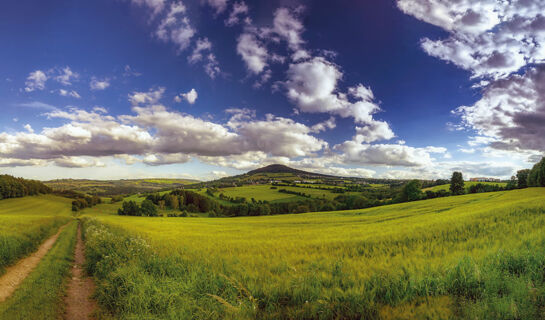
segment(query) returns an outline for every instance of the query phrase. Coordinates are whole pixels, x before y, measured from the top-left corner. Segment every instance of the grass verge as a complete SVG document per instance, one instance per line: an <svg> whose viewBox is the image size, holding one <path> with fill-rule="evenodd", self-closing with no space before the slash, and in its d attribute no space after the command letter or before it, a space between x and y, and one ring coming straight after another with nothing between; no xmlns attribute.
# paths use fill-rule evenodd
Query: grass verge
<svg viewBox="0 0 545 320"><path fill-rule="evenodd" d="M27 319L59 319L63 313L62 304L65 284L65 280L68 275L73 259L74 248L76 241L77 222L75 220L63 230L54 245L32 273L22 282L19 288L15 291L13 295L0 305L0 319L20 320Z"/></svg>

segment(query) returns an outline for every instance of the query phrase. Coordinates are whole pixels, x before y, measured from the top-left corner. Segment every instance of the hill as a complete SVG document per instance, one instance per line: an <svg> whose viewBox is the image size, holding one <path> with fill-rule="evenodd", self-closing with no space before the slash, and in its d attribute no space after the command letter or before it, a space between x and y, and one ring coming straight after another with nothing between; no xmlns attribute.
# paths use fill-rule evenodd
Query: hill
<svg viewBox="0 0 545 320"><path fill-rule="evenodd" d="M264 167L247 172L246 175L250 176L263 173L290 173L296 176L305 177L314 177L341 178L333 176L309 172L288 167L284 165L278 164L273 164Z"/></svg>
<svg viewBox="0 0 545 320"><path fill-rule="evenodd" d="M78 179L62 179L46 181L43 183L55 191L70 190L76 191L92 195L105 196L145 192L154 192L158 191L178 188L190 184L194 184L198 182L197 180L185 179L170 179L159 178L155 179L137 179L115 180L100 180Z"/></svg>
<svg viewBox="0 0 545 320"><path fill-rule="evenodd" d="M296 318L385 319L542 319L543 304L545 256L545 187L467 195L384 206L370 209L227 219L199 218L148 218L117 216L113 204L100 205L86 213L84 220L90 260L89 265L105 288L97 292L98 299L111 307L110 311L118 318L197 318L220 319L227 313L234 319L292 319ZM127 256L131 259L112 259Z"/></svg>

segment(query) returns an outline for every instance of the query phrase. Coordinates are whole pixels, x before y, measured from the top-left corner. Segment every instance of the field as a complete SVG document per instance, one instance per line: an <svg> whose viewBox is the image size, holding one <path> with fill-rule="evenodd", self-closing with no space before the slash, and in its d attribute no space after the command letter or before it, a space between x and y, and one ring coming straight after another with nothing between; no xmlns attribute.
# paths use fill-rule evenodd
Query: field
<svg viewBox="0 0 545 320"><path fill-rule="evenodd" d="M115 215L113 205L100 205L84 213L89 269L98 280L97 298L108 313L120 318L171 319L250 319L332 319L423 319L427 318L492 319L543 319L545 301L545 187L521 190L465 195L359 210L242 218L161 218L123 217Z"/></svg>
<svg viewBox="0 0 545 320"><path fill-rule="evenodd" d="M71 179L60 179L58 180L45 181L44 184L45 184L54 190L72 190L93 195L107 196L111 195L141 192L153 192L165 189L171 189L190 184L196 183L199 181L188 179L138 179L116 180L103 180Z"/></svg>
<svg viewBox="0 0 545 320"><path fill-rule="evenodd" d="M271 189L272 185L264 184L262 185L246 185L239 187L231 187L218 189L219 191L214 195L214 199L219 201L223 204L230 204L226 201L222 201L217 197L222 193L226 196L234 198L243 197L248 201L249 201L253 198L258 201L262 200L272 202L285 202L303 200L308 198L297 195L279 192L280 189L284 189L289 191L300 192L306 194L315 199L324 199L332 200L341 194L327 190L317 189L318 186L334 189L334 186L326 185L314 185L314 187L306 188L304 184L296 187L290 186L277 186L276 189ZM357 192L346 192L344 195L361 194ZM202 189L198 192L201 194L206 195L206 189Z"/></svg>
<svg viewBox="0 0 545 320"><path fill-rule="evenodd" d="M4 268L14 262L19 258L35 250L42 241L54 233L57 228L71 220L71 200L64 198L49 195L47 196L36 196L21 198L0 200L0 275L4 272Z"/></svg>
<svg viewBox="0 0 545 320"><path fill-rule="evenodd" d="M488 185L498 185L502 187L504 187L508 184L504 182L479 182L465 181L464 184L466 190L473 185L481 184ZM451 184L443 184L445 185L441 185L422 189L424 192L429 190L432 191L436 192L442 190L449 191L450 185Z"/></svg>

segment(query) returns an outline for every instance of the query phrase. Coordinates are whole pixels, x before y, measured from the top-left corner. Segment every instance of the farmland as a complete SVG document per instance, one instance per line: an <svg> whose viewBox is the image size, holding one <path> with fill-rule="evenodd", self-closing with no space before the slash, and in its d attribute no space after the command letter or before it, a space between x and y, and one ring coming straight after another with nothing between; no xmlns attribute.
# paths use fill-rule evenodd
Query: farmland
<svg viewBox="0 0 545 320"><path fill-rule="evenodd" d="M544 304L545 280L542 272L545 261L545 188L532 188L523 190L476 194L413 202L360 210L225 219L197 218L153 218L116 216L113 205L99 205L84 212L89 268L98 280L97 298L109 313L121 318L176 319L181 318L208 319L231 318L411 318L442 318L541 319Z"/></svg>

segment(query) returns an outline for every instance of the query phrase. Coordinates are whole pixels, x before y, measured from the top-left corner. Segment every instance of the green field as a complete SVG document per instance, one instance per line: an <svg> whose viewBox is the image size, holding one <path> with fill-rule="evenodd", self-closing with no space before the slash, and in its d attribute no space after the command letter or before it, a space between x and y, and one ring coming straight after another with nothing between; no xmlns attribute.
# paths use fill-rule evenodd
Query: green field
<svg viewBox="0 0 545 320"><path fill-rule="evenodd" d="M72 219L71 204L72 200L50 195L37 196L0 200L0 275L4 272L5 267L13 263L19 258L35 250L43 240L55 233L58 227L66 223Z"/></svg>
<svg viewBox="0 0 545 320"><path fill-rule="evenodd" d="M97 297L106 311L120 318L173 319L250 319L332 319L423 319L427 318L490 319L543 319L545 302L545 187L532 189L465 195L359 210L272 216L236 218L154 218L116 216L112 205L100 205L84 213L89 269L99 280Z"/></svg>
<svg viewBox="0 0 545 320"><path fill-rule="evenodd" d="M465 181L464 184L466 190L473 185L481 184L488 185L498 185L502 187L508 186L506 182L477 182ZM436 192L442 190L449 191L450 185L451 184L443 184L445 185L440 185L432 187L422 189L424 192L429 190L432 191Z"/></svg>
<svg viewBox="0 0 545 320"><path fill-rule="evenodd" d="M238 197L244 197L248 202L253 198L258 201L280 202L287 201L302 200L306 198L295 195L283 193L278 192L279 189L286 188L278 186L277 189L271 189L271 185L244 185L246 186L223 188L219 189L214 198L216 198L222 193L226 196L235 198ZM199 193L206 194L206 189L202 189ZM304 188L297 188L302 190Z"/></svg>

